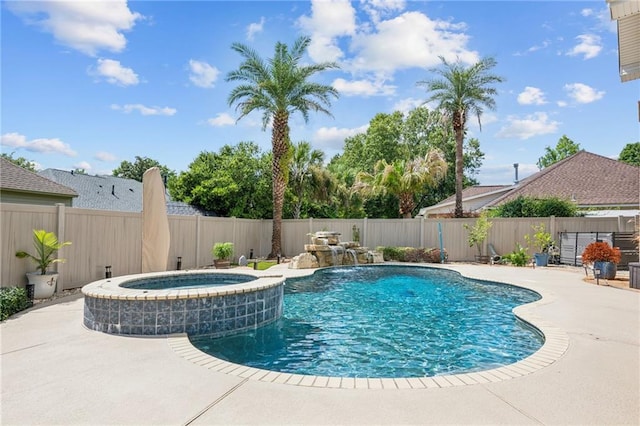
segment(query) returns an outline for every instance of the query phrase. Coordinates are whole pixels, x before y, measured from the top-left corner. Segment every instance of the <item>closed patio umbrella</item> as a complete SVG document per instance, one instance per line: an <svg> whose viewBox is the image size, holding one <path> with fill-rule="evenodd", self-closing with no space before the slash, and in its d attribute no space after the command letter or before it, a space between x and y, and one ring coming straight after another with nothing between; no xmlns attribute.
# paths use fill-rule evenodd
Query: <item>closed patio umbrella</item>
<svg viewBox="0 0 640 426"><path fill-rule="evenodd" d="M144 172L143 178L143 224L142 247L142 273L151 272L166 271L167 267L170 244L170 234L166 208L165 188L162 179L159 168L153 167Z"/></svg>

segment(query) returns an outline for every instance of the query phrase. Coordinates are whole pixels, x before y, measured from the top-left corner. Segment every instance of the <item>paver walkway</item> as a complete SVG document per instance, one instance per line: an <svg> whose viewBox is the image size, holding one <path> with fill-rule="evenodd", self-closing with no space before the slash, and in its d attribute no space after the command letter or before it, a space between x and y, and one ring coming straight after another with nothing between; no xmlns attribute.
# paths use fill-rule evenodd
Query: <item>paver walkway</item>
<svg viewBox="0 0 640 426"><path fill-rule="evenodd" d="M546 295L531 311L534 316L563 331L570 341L564 355L547 367L524 376L493 383L418 389L340 389L297 386L252 380L207 369L183 357L172 347L168 338L140 338L113 336L85 329L82 324L83 302L78 298L18 314L0 325L1 341L1 392L0 425L71 424L199 425L216 424L570 424L616 425L640 423L640 292L587 284L582 281L583 271L552 267L535 269L470 265L448 265L468 276L525 285Z"/></svg>

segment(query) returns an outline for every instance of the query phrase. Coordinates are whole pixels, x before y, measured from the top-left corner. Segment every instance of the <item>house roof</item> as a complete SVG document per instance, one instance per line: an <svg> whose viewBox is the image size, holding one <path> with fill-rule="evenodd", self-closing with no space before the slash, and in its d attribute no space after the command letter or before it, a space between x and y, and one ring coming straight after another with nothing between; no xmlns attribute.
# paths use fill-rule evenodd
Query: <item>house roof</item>
<svg viewBox="0 0 640 426"><path fill-rule="evenodd" d="M640 202L640 167L635 166L582 150L577 153L554 164L523 180L507 193L491 202L487 206L496 206L512 200L520 196L539 198L555 197L575 201L578 207L621 207L630 206L637 207Z"/></svg>
<svg viewBox="0 0 640 426"><path fill-rule="evenodd" d="M463 189L462 194L463 199L471 199L476 197L485 195L490 194L496 192L502 192L511 189L513 185L478 185L469 187ZM439 206L451 204L455 204L455 193L437 204Z"/></svg>
<svg viewBox="0 0 640 426"><path fill-rule="evenodd" d="M39 172L40 175L59 183L72 188L78 193L78 198L73 201L73 207L79 208L138 212L142 211L142 183L135 180L108 176L96 176L55 169L46 169Z"/></svg>
<svg viewBox="0 0 640 426"><path fill-rule="evenodd" d="M514 185L475 186L464 189L462 194L463 204L471 205L473 211L496 206L515 199L520 196L536 198L545 198L554 197L574 201L579 208L638 208L640 204L640 167L634 166L582 150L526 178ZM455 194L439 203L429 207L421 209L419 215L427 215L444 207L453 206L455 202ZM484 204L478 205L477 200L483 197L487 199Z"/></svg>
<svg viewBox="0 0 640 426"><path fill-rule="evenodd" d="M79 195L71 188L51 180L16 165L10 161L0 157L0 189L39 194L73 197L77 197Z"/></svg>
<svg viewBox="0 0 640 426"><path fill-rule="evenodd" d="M54 169L47 169L39 172L41 175L61 184L71 187L78 193L78 198L73 200L73 207L80 208L119 211L141 212L143 208L143 183L136 180L104 175L89 175ZM208 213L188 204L171 200L167 193L167 215L208 215Z"/></svg>

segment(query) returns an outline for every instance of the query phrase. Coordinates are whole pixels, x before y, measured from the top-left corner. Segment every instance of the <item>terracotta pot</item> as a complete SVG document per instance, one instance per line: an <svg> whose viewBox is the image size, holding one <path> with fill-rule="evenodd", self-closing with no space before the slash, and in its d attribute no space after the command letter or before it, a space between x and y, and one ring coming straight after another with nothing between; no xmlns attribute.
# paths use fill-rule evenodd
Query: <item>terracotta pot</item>
<svg viewBox="0 0 640 426"><path fill-rule="evenodd" d="M221 260L217 259L215 260L214 261L214 265L216 269L229 269L230 267L230 261L228 260Z"/></svg>

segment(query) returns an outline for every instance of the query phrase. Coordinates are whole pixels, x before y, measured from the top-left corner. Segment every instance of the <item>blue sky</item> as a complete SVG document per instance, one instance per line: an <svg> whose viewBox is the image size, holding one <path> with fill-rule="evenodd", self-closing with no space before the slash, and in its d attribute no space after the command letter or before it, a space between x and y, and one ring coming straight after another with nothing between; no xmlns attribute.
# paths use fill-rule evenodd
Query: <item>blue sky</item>
<svg viewBox="0 0 640 426"><path fill-rule="evenodd" d="M469 135L478 139L486 157L478 179L483 184L510 184L513 180L513 163L520 163L520 178L537 171L536 163L547 145L553 147L564 134L590 152L616 158L625 145L640 140L637 103L640 93L638 80L622 84L618 75L617 34L605 1L434 1L366 0L353 2L331 1L197 1L185 2L151 1L2 2L2 131L2 152L33 159L40 168L84 168L89 174L108 174L124 160L134 161L135 156L148 156L180 173L202 151L218 151L222 145L253 140L265 150L270 149L271 130L261 131L261 115L249 115L236 123L237 113L226 101L235 83L225 83L225 76L240 64L240 56L229 48L233 42L245 43L269 58L277 40L290 44L302 34L312 37L307 62L336 61L341 69L321 74L317 80L335 86L341 94L331 108L333 117L312 114L307 124L297 115L290 122L292 141L308 140L328 158L342 151L344 138L363 131L377 112L407 111L424 103L427 93L415 83L434 76L428 71L439 64L438 56L471 63L485 56L494 56L499 64L493 71L507 80L498 86L497 109L482 116L482 132L471 119Z"/></svg>

